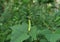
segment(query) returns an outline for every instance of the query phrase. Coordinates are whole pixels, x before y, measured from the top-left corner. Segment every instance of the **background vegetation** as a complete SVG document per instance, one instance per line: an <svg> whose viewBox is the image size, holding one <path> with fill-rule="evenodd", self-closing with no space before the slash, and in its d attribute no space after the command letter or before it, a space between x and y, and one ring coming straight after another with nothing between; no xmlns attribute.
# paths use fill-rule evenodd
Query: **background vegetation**
<svg viewBox="0 0 60 42"><path fill-rule="evenodd" d="M58 0L0 0L0 42L60 42L60 11L59 4L60 4Z"/></svg>

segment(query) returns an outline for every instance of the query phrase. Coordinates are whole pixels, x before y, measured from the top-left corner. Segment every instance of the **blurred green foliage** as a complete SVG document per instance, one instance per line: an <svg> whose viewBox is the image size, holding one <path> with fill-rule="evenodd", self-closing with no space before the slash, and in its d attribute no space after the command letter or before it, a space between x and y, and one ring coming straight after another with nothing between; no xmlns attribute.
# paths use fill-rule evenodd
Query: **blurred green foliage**
<svg viewBox="0 0 60 42"><path fill-rule="evenodd" d="M60 42L60 11L58 8L58 12L55 5L57 3L54 3L54 0L0 0L0 42ZM30 22L31 26L30 24L31 27L29 32L28 29L29 25L28 20L32 21Z"/></svg>

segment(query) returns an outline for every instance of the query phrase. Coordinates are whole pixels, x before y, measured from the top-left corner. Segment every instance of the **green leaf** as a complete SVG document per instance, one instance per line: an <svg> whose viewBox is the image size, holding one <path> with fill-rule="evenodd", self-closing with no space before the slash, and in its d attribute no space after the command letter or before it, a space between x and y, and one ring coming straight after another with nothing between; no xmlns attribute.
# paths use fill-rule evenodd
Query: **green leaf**
<svg viewBox="0 0 60 42"><path fill-rule="evenodd" d="M55 42L60 39L60 34L46 34L46 39L47 37L48 41L53 42Z"/></svg>
<svg viewBox="0 0 60 42"><path fill-rule="evenodd" d="M21 42L26 39L29 38L29 35L27 35L27 26L29 26L25 23L24 23L21 25L19 24L12 27L11 26L12 30L11 41L12 42Z"/></svg>
<svg viewBox="0 0 60 42"><path fill-rule="evenodd" d="M47 40L43 39L41 39L40 42L47 42Z"/></svg>
<svg viewBox="0 0 60 42"><path fill-rule="evenodd" d="M43 29L45 30L40 30L39 32L44 35L46 36L44 37L46 37L48 41L53 42L55 42L60 39L60 29L56 29L56 31L54 33L51 31L47 29Z"/></svg>
<svg viewBox="0 0 60 42"><path fill-rule="evenodd" d="M31 28L30 35L32 38L32 39L36 40L37 38L36 39L37 33L37 28L38 27L34 26Z"/></svg>
<svg viewBox="0 0 60 42"><path fill-rule="evenodd" d="M57 30L53 33L47 34L49 33L45 34L44 34L48 40L48 41L53 42L55 42L60 39L60 29L55 29Z"/></svg>
<svg viewBox="0 0 60 42"><path fill-rule="evenodd" d="M21 0L25 3L29 3L31 1L29 0Z"/></svg>

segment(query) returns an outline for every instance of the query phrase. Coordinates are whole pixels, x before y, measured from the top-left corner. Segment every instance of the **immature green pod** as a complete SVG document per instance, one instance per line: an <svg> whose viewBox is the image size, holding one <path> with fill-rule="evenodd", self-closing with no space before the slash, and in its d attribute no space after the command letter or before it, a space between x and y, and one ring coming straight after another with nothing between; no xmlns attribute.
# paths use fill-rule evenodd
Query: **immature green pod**
<svg viewBox="0 0 60 42"><path fill-rule="evenodd" d="M28 20L29 25L28 28L29 33L31 29L31 20Z"/></svg>

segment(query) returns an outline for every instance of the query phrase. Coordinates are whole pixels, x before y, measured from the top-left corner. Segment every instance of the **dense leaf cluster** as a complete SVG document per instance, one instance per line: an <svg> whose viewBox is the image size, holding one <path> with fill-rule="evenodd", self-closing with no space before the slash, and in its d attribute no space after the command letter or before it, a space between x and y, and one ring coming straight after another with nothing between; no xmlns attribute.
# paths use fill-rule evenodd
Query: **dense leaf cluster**
<svg viewBox="0 0 60 42"><path fill-rule="evenodd" d="M0 42L60 42L60 11L58 8L58 11L55 7L54 0L0 0Z"/></svg>

